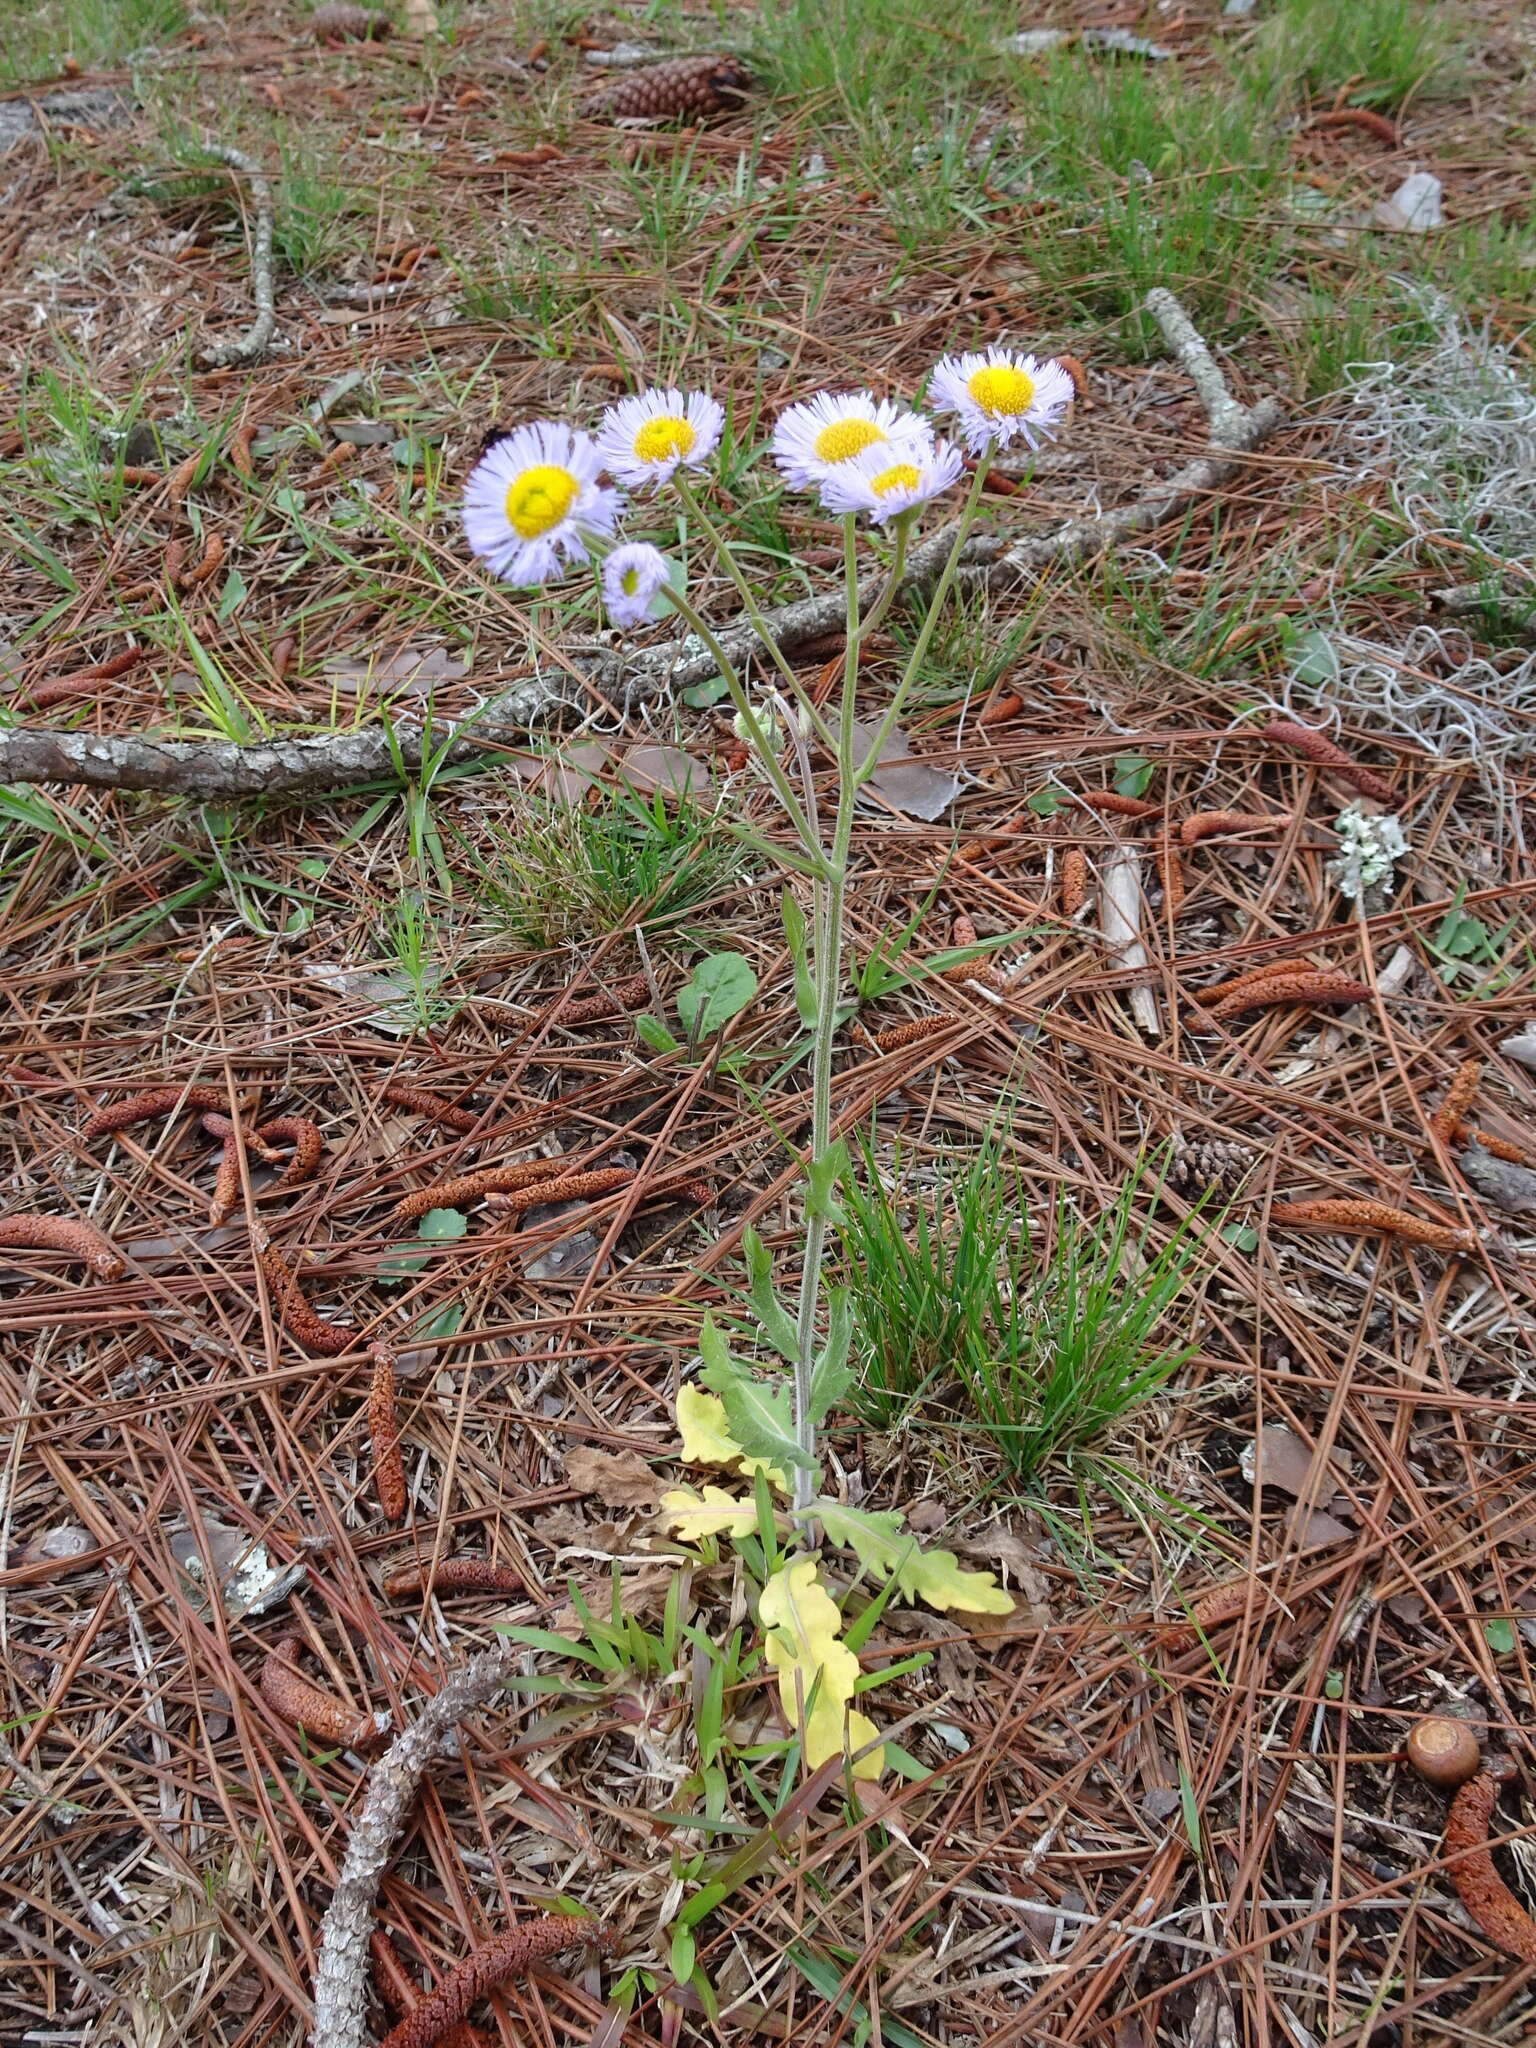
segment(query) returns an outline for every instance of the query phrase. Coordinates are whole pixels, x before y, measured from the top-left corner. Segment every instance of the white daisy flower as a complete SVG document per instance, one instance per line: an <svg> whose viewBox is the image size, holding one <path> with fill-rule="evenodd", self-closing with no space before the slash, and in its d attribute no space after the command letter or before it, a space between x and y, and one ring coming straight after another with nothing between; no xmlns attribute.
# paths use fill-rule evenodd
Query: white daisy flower
<svg viewBox="0 0 1536 2048"><path fill-rule="evenodd" d="M1018 437L1034 448L1040 438L1050 438L1074 397L1073 381L1059 363L1000 347L943 358L932 373L928 398L937 409L955 414L971 453L981 454L991 443L1004 448Z"/></svg>
<svg viewBox="0 0 1536 2048"><path fill-rule="evenodd" d="M964 460L960 450L951 443L939 442L926 448L896 449L874 445L820 479L821 502L829 512L867 512L877 525L921 505L953 486L963 473Z"/></svg>
<svg viewBox="0 0 1536 2048"><path fill-rule="evenodd" d="M703 393L658 388L620 400L604 412L596 441L607 469L621 484L660 486L681 465L695 470L703 466L718 444L724 422L724 410L716 400Z"/></svg>
<svg viewBox="0 0 1536 2048"><path fill-rule="evenodd" d="M468 544L496 575L520 587L540 584L588 558L589 542L611 536L622 501L617 492L597 486L603 460L592 437L558 423L541 422L522 425L493 443L471 472L465 487L462 518Z"/></svg>
<svg viewBox="0 0 1536 2048"><path fill-rule="evenodd" d="M605 604L611 624L620 627L631 627L647 622L652 599L669 584L668 564L661 552L649 543L628 543L613 551L603 564L603 587Z"/></svg>
<svg viewBox="0 0 1536 2048"><path fill-rule="evenodd" d="M877 400L868 392L837 393L824 391L786 408L776 421L771 444L771 456L789 485L799 489L821 481L827 474L869 449L883 450L892 461L900 455L915 459L931 447L933 435L927 420L887 399Z"/></svg>

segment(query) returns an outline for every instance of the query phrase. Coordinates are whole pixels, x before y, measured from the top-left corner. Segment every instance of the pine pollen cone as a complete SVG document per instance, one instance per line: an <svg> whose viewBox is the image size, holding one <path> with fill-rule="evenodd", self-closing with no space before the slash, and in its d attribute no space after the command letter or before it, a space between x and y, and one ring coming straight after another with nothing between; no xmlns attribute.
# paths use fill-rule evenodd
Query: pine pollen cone
<svg viewBox="0 0 1536 2048"><path fill-rule="evenodd" d="M1384 804L1394 804L1395 798L1391 786L1372 770L1360 764L1318 730L1293 721L1275 720L1260 728L1257 736L1293 748L1320 765L1325 767L1365 795Z"/></svg>
<svg viewBox="0 0 1536 2048"><path fill-rule="evenodd" d="M1156 857L1164 894L1164 910L1170 917L1178 915L1187 894L1182 865L1173 833L1170 827L1159 836L1156 849Z"/></svg>
<svg viewBox="0 0 1536 2048"><path fill-rule="evenodd" d="M1081 848L1069 848L1063 855L1061 873L1061 905L1063 917L1075 919L1086 903L1088 892L1088 866L1086 854Z"/></svg>
<svg viewBox="0 0 1536 2048"><path fill-rule="evenodd" d="M79 1219L25 1212L12 1214L0 1220L0 1247L24 1248L58 1252L71 1260L84 1263L95 1276L110 1281L119 1278L124 1270L124 1261L109 1241L89 1223Z"/></svg>
<svg viewBox="0 0 1536 2048"><path fill-rule="evenodd" d="M1259 814L1232 811L1209 811L1195 813L1182 822L1179 833L1181 844L1190 847L1209 837L1257 831L1273 831L1292 822L1291 813Z"/></svg>
<svg viewBox="0 0 1536 2048"><path fill-rule="evenodd" d="M1161 816L1163 807L1159 804L1112 791L1095 790L1075 793L1070 800L1081 806L1136 820L1141 820Z"/></svg>
<svg viewBox="0 0 1536 2048"><path fill-rule="evenodd" d="M400 1221L414 1220L434 1208L462 1208L492 1193L511 1193L568 1175L571 1169L567 1160L558 1157L536 1159L515 1164L482 1169L433 1184L404 1196L396 1203L393 1214Z"/></svg>
<svg viewBox="0 0 1536 2048"><path fill-rule="evenodd" d="M529 1589L521 1573L512 1567L477 1557L441 1558L434 1566L430 1560L399 1567L384 1580L382 1590L387 1598L396 1599L416 1595L454 1593L526 1594Z"/></svg>
<svg viewBox="0 0 1536 2048"><path fill-rule="evenodd" d="M140 1092L115 1104L98 1108L82 1127L81 1138L88 1142L99 1136L120 1131L140 1122L162 1119L183 1109L227 1113L230 1106L225 1090L206 1086L164 1087Z"/></svg>
<svg viewBox="0 0 1536 2048"><path fill-rule="evenodd" d="M1193 1603L1187 1620L1168 1625L1159 1631L1157 1639L1162 1648L1176 1651L1193 1647L1209 1630L1234 1619L1246 1612L1254 1591L1254 1582L1249 1578L1209 1590Z"/></svg>
<svg viewBox="0 0 1536 2048"><path fill-rule="evenodd" d="M321 1356L338 1356L354 1348L358 1340L355 1330L327 1323L309 1304L296 1277L269 1238L262 1231L253 1235L255 1257L264 1277L280 1322L304 1349Z"/></svg>
<svg viewBox="0 0 1536 2048"><path fill-rule="evenodd" d="M1202 1006L1208 1007L1224 1001L1240 991L1259 985L1277 977L1321 972L1331 974L1334 970L1318 970L1305 960L1285 959L1271 961L1240 973L1229 980L1201 992L1198 999Z"/></svg>
<svg viewBox="0 0 1536 2048"><path fill-rule="evenodd" d="M1499 1768L1491 1765L1458 1790L1449 1810L1442 1847L1448 1861L1447 1873L1465 1909L1488 1940L1507 1953L1527 1963L1536 1963L1536 1923L1499 1876L1487 1844L1490 1825L1502 1778L1511 1773L1511 1766L1501 1760Z"/></svg>
<svg viewBox="0 0 1536 2048"><path fill-rule="evenodd" d="M1288 976L1276 974L1239 988L1212 1007L1209 1013L1214 1022L1224 1022L1259 1009L1277 1006L1350 1007L1370 999L1372 992L1369 986L1331 971L1311 971Z"/></svg>
<svg viewBox="0 0 1536 2048"><path fill-rule="evenodd" d="M378 1742L392 1727L389 1713L359 1713L305 1680L297 1668L297 1659L303 1650L299 1637L286 1637L274 1646L263 1665L259 1683L262 1694L274 1711L309 1734L348 1749L365 1749Z"/></svg>
<svg viewBox="0 0 1536 2048"><path fill-rule="evenodd" d="M381 1930L375 1929L369 1936L369 1948L374 1962L374 1982L382 2001L396 2018L403 2018L415 2010L423 1996L394 1945ZM439 2037L438 2048L499 2048L480 2028L463 2023L452 2027Z"/></svg>
<svg viewBox="0 0 1536 2048"><path fill-rule="evenodd" d="M401 1522L407 1511L409 1496L399 1438L395 1361L391 1348L380 1341L367 1347L374 1365L367 1407L367 1421L373 1458L374 1485L382 1514L389 1522Z"/></svg>
<svg viewBox="0 0 1536 2048"><path fill-rule="evenodd" d="M1478 1252L1478 1238L1470 1231L1424 1219L1397 1208L1369 1199L1316 1199L1298 1202L1273 1202L1269 1215L1273 1223L1351 1235L1391 1235L1432 1248L1467 1255Z"/></svg>
<svg viewBox="0 0 1536 2048"><path fill-rule="evenodd" d="M395 1080L385 1084L381 1092L382 1100L392 1106L402 1108L432 1120L462 1135L472 1133L484 1119L476 1112L456 1105L434 1092L405 1081Z"/></svg>
<svg viewBox="0 0 1536 2048"><path fill-rule="evenodd" d="M567 1002L563 995L539 1012L538 1021L568 1028L604 1019L641 1008L651 997L650 982L642 972L618 983L610 990L603 990L583 1000Z"/></svg>
<svg viewBox="0 0 1536 2048"><path fill-rule="evenodd" d="M935 1017L910 1021L877 1033L870 1034L871 1042L880 1053L891 1053L953 1030L956 1020L952 1017Z"/></svg>
<svg viewBox="0 0 1536 2048"><path fill-rule="evenodd" d="M1464 1062L1458 1069L1439 1108L1430 1119L1430 1128L1445 1142L1453 1142L1455 1133L1471 1107L1480 1084L1484 1062L1474 1057Z"/></svg>
<svg viewBox="0 0 1536 2048"><path fill-rule="evenodd" d="M433 1992L423 1995L413 2010L386 2035L379 2048L433 2048L444 2040L448 2028L462 2022L478 2000L497 1985L526 1969L531 1963L602 1936L596 1924L580 1918L549 1915L532 1919L504 1931L447 1971Z"/></svg>

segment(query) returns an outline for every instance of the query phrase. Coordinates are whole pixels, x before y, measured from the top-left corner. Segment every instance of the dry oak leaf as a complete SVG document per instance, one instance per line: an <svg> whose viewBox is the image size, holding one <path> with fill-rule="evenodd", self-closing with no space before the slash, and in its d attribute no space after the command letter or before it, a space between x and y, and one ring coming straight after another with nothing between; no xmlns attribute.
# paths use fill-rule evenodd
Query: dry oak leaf
<svg viewBox="0 0 1536 2048"><path fill-rule="evenodd" d="M665 1483L637 1452L607 1453L588 1446L576 1446L566 1453L564 1464L566 1481L581 1493L595 1497L606 1506L617 1509L655 1507L665 1491Z"/></svg>

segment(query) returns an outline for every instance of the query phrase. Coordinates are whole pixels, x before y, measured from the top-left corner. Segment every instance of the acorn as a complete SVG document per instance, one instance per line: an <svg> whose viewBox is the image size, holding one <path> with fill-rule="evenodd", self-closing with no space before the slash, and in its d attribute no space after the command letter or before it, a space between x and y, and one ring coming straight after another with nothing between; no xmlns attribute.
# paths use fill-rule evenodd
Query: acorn
<svg viewBox="0 0 1536 2048"><path fill-rule="evenodd" d="M1453 1790L1465 1784L1477 1774L1481 1764L1481 1746L1473 1729L1464 1721L1453 1716L1435 1715L1421 1721L1411 1730L1406 1743L1406 1759L1422 1779L1438 1789Z"/></svg>
<svg viewBox="0 0 1536 2048"><path fill-rule="evenodd" d="M389 36L393 24L389 16L349 0L325 0L325 4L316 8L311 18L311 27L317 42L336 43L353 40L381 40Z"/></svg>
<svg viewBox="0 0 1536 2048"><path fill-rule="evenodd" d="M751 86L751 77L738 58L718 54L673 59L635 69L592 99L583 110L594 118L613 120L705 119L740 107Z"/></svg>

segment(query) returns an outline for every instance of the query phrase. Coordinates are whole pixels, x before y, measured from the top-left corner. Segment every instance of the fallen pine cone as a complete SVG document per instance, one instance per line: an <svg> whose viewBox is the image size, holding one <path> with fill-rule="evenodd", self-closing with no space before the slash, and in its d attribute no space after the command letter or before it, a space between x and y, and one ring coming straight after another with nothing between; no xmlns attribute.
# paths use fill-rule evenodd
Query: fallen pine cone
<svg viewBox="0 0 1536 2048"><path fill-rule="evenodd" d="M1169 1177L1175 1184L1201 1190L1212 1187L1234 1192L1251 1174L1256 1164L1255 1156L1247 1147L1232 1141L1209 1138L1187 1139L1180 1133L1174 1140L1169 1167Z"/></svg>
<svg viewBox="0 0 1536 2048"><path fill-rule="evenodd" d="M384 40L391 34L393 24L388 16L349 0L326 0L311 16L311 27L316 40L321 43L354 40Z"/></svg>
<svg viewBox="0 0 1536 2048"><path fill-rule="evenodd" d="M1436 1249L1472 1256L1481 1248L1473 1232L1420 1218L1407 1212L1371 1199L1315 1199L1299 1202L1273 1202L1269 1211L1272 1223L1351 1235L1392 1235Z"/></svg>
<svg viewBox="0 0 1536 2048"><path fill-rule="evenodd" d="M95 1276L110 1281L121 1277L125 1263L110 1242L90 1224L80 1219L32 1213L14 1213L0 1220L0 1246L55 1251L72 1260L83 1262Z"/></svg>
<svg viewBox="0 0 1536 2048"><path fill-rule="evenodd" d="M706 55L673 59L639 68L595 96L583 110L594 118L616 121L629 120L707 119L739 108L751 86L751 76L739 59L724 55Z"/></svg>

